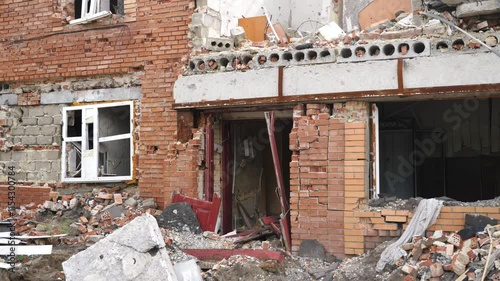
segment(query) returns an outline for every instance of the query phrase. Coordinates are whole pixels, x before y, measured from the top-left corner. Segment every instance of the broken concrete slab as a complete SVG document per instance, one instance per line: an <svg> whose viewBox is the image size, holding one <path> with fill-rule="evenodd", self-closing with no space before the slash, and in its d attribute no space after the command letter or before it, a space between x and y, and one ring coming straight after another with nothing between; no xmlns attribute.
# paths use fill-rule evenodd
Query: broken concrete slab
<svg viewBox="0 0 500 281"><path fill-rule="evenodd" d="M303 240L301 243L299 250L299 256L304 257L323 259L325 258L325 250L322 244L321 244L316 240Z"/></svg>
<svg viewBox="0 0 500 281"><path fill-rule="evenodd" d="M457 18L462 18L475 16L492 14L500 12L500 0L489 0L485 1L481 1L477 2L476 1L464 3L458 6L457 5L456 14Z"/></svg>
<svg viewBox="0 0 500 281"><path fill-rule="evenodd" d="M180 262L174 265L174 269L179 281L202 281L201 270L199 266L197 264L195 259L191 259L191 260Z"/></svg>
<svg viewBox="0 0 500 281"><path fill-rule="evenodd" d="M178 281L169 258L162 235L154 217L146 213L145 215L138 217L128 224L90 247L86 250L73 256L62 264L66 276L66 280L70 281L121 280L159 280Z"/></svg>
<svg viewBox="0 0 500 281"><path fill-rule="evenodd" d="M200 234L202 231L198 220L196 215L189 204L183 202L181 203L173 203L167 207L157 219L158 221L158 225L163 228L172 228L176 230L181 231L187 230L196 234Z"/></svg>

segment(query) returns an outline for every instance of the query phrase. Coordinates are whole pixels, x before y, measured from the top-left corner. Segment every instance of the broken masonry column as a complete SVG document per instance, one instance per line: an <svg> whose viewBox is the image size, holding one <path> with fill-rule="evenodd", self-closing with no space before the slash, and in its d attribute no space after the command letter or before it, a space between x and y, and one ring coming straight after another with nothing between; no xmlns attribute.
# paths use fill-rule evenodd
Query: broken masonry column
<svg viewBox="0 0 500 281"><path fill-rule="evenodd" d="M138 281L160 280L177 281L175 273L168 254L165 247L165 243L157 223L154 217L146 213L146 214L136 218L131 222L85 250L73 256L68 260L62 263L63 269L65 273L67 281L105 281L109 280Z"/></svg>

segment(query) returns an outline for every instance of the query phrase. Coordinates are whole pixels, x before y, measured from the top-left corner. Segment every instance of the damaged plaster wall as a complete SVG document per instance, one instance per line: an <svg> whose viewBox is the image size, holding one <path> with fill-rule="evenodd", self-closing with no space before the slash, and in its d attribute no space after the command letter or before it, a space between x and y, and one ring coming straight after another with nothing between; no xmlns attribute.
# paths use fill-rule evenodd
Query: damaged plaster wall
<svg viewBox="0 0 500 281"><path fill-rule="evenodd" d="M212 15L218 14L221 23L220 28L220 36L230 36L230 30L238 25L238 18L249 17L263 16L265 11L260 7L265 7L271 17L271 21L275 23L279 22L285 28L290 28L295 29L299 28L301 24L307 21L314 21L325 25L331 21L331 16L335 1L329 0L314 0L308 1L286 0L282 0L270 2L262 0L252 1L209 0L198 0L198 7L207 6ZM311 25L303 24L302 28L308 29Z"/></svg>
<svg viewBox="0 0 500 281"><path fill-rule="evenodd" d="M0 176L0 181L7 182L7 166L15 166L16 180L23 182L28 181L38 183L56 182L60 177L60 152L59 148L61 144L61 128L62 118L60 105L47 105L34 107L26 106L13 107L3 106L0 109L0 120L3 124L2 128L0 162L2 172Z"/></svg>
<svg viewBox="0 0 500 281"><path fill-rule="evenodd" d="M363 9L370 3L373 1L371 0L343 0L343 12L342 27L345 31L349 31L353 30L355 26L359 27L358 22L359 17L358 16L359 12Z"/></svg>

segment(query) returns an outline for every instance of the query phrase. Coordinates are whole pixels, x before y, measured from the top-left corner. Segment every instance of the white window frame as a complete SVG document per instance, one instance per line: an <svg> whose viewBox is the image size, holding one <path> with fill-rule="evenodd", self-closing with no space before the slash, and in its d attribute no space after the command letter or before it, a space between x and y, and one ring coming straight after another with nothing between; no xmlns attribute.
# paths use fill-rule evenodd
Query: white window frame
<svg viewBox="0 0 500 281"><path fill-rule="evenodd" d="M109 7L109 0L82 0L81 11L81 17L77 19L72 20L68 23L71 25L88 23L98 19L106 17L112 14ZM108 10L103 9L101 1L107 2ZM87 13L87 8L89 5L90 2L90 8Z"/></svg>
<svg viewBox="0 0 500 281"><path fill-rule="evenodd" d="M99 104L80 106L74 106L64 107L62 114L63 118L62 131L62 147L61 172L62 182L69 183L115 182L133 180L134 169L133 164L134 151L133 130L134 105L133 101L122 102ZM111 141L122 140L124 139L130 139L130 175L126 176L98 176L99 160L99 144ZM130 126L129 133L103 137L99 137L99 118L98 109L103 108L115 107L128 105L130 109ZM67 145L73 142L81 142L81 176L77 178L75 177L67 177L67 168L68 164ZM82 113L81 136L73 137L67 137L68 129L68 111L74 111L80 109ZM87 149L87 132L86 120L93 117L93 150ZM87 162L88 166L85 165L84 154L92 155L91 162Z"/></svg>

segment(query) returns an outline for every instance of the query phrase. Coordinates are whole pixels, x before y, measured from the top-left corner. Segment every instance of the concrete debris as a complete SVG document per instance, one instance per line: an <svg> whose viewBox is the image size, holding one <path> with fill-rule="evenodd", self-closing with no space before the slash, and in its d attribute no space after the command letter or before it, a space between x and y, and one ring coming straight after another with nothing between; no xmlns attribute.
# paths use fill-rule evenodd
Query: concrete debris
<svg viewBox="0 0 500 281"><path fill-rule="evenodd" d="M323 246L316 240L303 240L301 243L299 250L299 256L304 257L323 259L325 258L325 250Z"/></svg>
<svg viewBox="0 0 500 281"><path fill-rule="evenodd" d="M325 40L329 41L342 39L346 34L338 24L334 22L332 22L327 25L324 26L319 29L318 30L319 35Z"/></svg>
<svg viewBox="0 0 500 281"><path fill-rule="evenodd" d="M144 214L100 241L86 250L71 257L69 260L62 263L67 281L80 280L161 280L176 281L177 278L165 247L165 243L160 230L153 216L148 214Z"/></svg>
<svg viewBox="0 0 500 281"><path fill-rule="evenodd" d="M174 265L174 269L179 281L202 281L201 271L199 267L194 259L178 263Z"/></svg>
<svg viewBox="0 0 500 281"><path fill-rule="evenodd" d="M186 203L173 203L168 206L161 214L158 218L158 223L160 227L167 228L175 229L179 231L187 231L192 232L198 234L202 232L197 218L190 205Z"/></svg>

